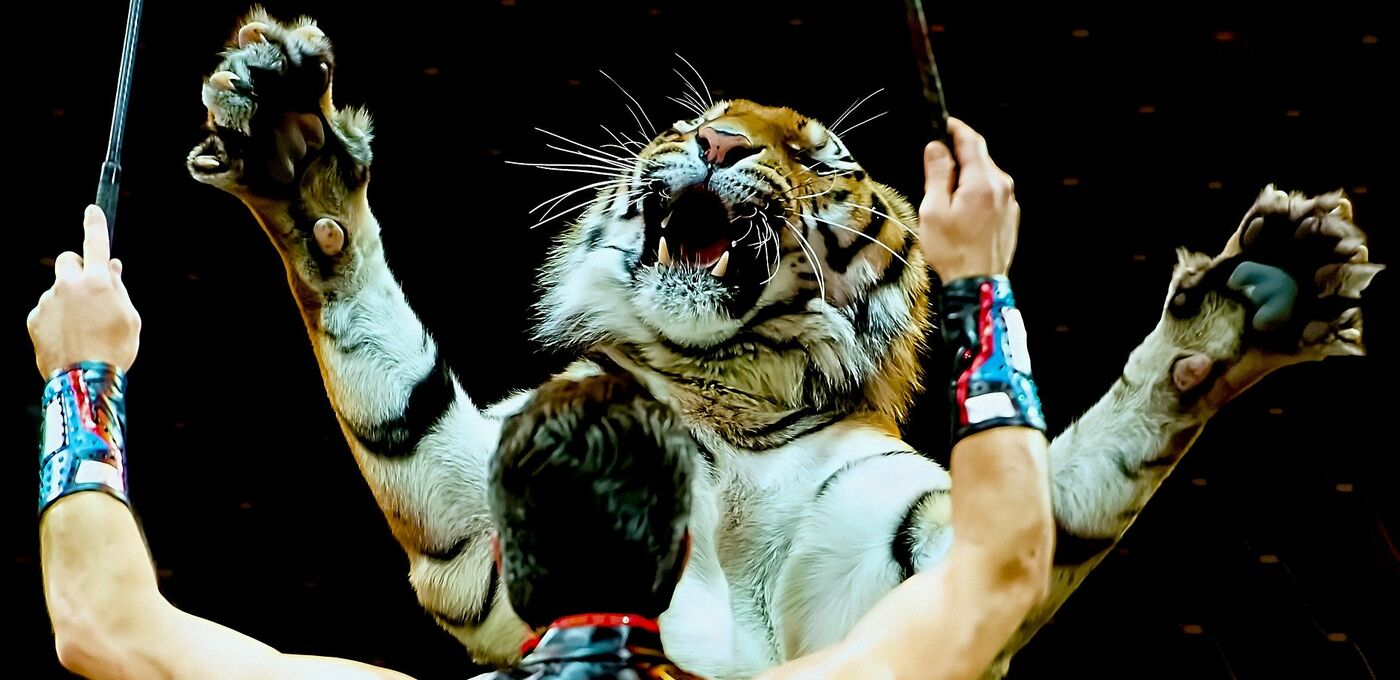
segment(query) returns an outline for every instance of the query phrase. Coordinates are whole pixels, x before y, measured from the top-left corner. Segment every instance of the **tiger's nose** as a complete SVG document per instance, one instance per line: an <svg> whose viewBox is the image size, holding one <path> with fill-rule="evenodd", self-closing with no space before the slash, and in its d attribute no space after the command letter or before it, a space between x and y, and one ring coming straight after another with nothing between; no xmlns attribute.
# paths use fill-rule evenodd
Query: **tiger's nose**
<svg viewBox="0 0 1400 680"><path fill-rule="evenodd" d="M743 135L717 130L709 125L698 130L697 140L702 158L708 163L721 167L731 166L743 159L758 152L759 148Z"/></svg>

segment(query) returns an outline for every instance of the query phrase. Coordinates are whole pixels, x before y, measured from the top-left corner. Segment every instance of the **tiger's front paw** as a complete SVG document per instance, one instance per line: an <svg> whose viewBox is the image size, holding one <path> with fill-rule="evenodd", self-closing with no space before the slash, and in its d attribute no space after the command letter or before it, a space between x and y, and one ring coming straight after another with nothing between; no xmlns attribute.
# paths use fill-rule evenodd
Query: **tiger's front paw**
<svg viewBox="0 0 1400 680"><path fill-rule="evenodd" d="M374 231L362 198L371 160L369 115L357 109L335 109L331 94L335 60L329 38L307 17L285 25L256 10L242 22L215 72L203 84L201 98L208 112L205 127L211 134L187 156L187 170L197 180L220 188L245 200L284 255L334 259L344 252L359 231Z"/></svg>
<svg viewBox="0 0 1400 680"><path fill-rule="evenodd" d="M1370 262L1365 234L1353 223L1352 204L1340 191L1313 197L1276 190L1271 184L1261 194L1219 256L1185 274L1168 307L1173 314L1183 317L1193 315L1203 292L1213 290L1240 298L1249 307L1248 344L1284 354L1296 354L1300 360L1315 360L1331 355L1363 355L1360 297L1383 265Z"/></svg>
<svg viewBox="0 0 1400 680"><path fill-rule="evenodd" d="M1374 277L1385 266L1370 262L1365 234L1353 222L1352 204L1340 191L1312 197L1280 191L1270 185L1261 194L1219 256L1212 258L1183 252L1177 275L1177 284L1167 306L1168 313L1182 321L1202 315L1202 303L1213 293L1236 301L1244 307L1245 321L1241 330L1241 355L1229 364L1212 387L1210 400L1220 405L1268 373L1288 365L1335 356L1364 354L1360 299ZM1188 382L1199 372L1183 371Z"/></svg>

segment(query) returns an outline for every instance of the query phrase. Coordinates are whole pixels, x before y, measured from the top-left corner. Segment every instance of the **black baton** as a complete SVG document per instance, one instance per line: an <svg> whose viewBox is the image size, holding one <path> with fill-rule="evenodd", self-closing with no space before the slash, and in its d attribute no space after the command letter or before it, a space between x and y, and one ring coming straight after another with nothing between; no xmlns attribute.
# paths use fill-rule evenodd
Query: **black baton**
<svg viewBox="0 0 1400 680"><path fill-rule="evenodd" d="M130 0L114 105L106 157L101 169L95 202L106 216L110 242L114 235L117 201L120 187L121 173L120 157L124 136L126 117L137 42L142 0Z"/></svg>

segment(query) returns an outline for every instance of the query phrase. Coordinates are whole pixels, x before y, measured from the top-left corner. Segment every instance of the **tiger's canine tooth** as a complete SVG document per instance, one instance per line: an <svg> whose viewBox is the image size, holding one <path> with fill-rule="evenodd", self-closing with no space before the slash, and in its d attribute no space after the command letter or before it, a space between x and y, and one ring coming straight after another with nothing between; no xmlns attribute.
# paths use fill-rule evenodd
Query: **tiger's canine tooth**
<svg viewBox="0 0 1400 680"><path fill-rule="evenodd" d="M664 237L659 238L658 253L658 263L662 265L671 265L671 257Z"/></svg>
<svg viewBox="0 0 1400 680"><path fill-rule="evenodd" d="M729 262L729 252L727 249L721 256L715 266L711 270L711 274L716 277L723 277L727 271L727 266Z"/></svg>

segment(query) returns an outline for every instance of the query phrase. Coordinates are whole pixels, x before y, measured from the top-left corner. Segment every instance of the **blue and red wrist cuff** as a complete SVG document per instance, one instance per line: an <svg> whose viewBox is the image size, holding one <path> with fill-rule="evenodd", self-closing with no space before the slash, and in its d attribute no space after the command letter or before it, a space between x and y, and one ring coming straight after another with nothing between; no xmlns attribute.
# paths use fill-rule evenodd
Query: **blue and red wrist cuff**
<svg viewBox="0 0 1400 680"><path fill-rule="evenodd" d="M1017 426L1046 431L1046 425L1031 370L1024 326L1007 278L1003 276L962 278L946 283L938 296L942 333L946 346L953 354L953 368L950 389L953 411L952 440L954 444L972 434L996 427Z"/></svg>
<svg viewBox="0 0 1400 680"><path fill-rule="evenodd" d="M121 370L109 364L97 362L81 362L54 375L45 386L42 402L42 426L40 449L39 510L40 517L56 500L81 491L102 491L129 505L125 458L125 401L126 378Z"/></svg>

